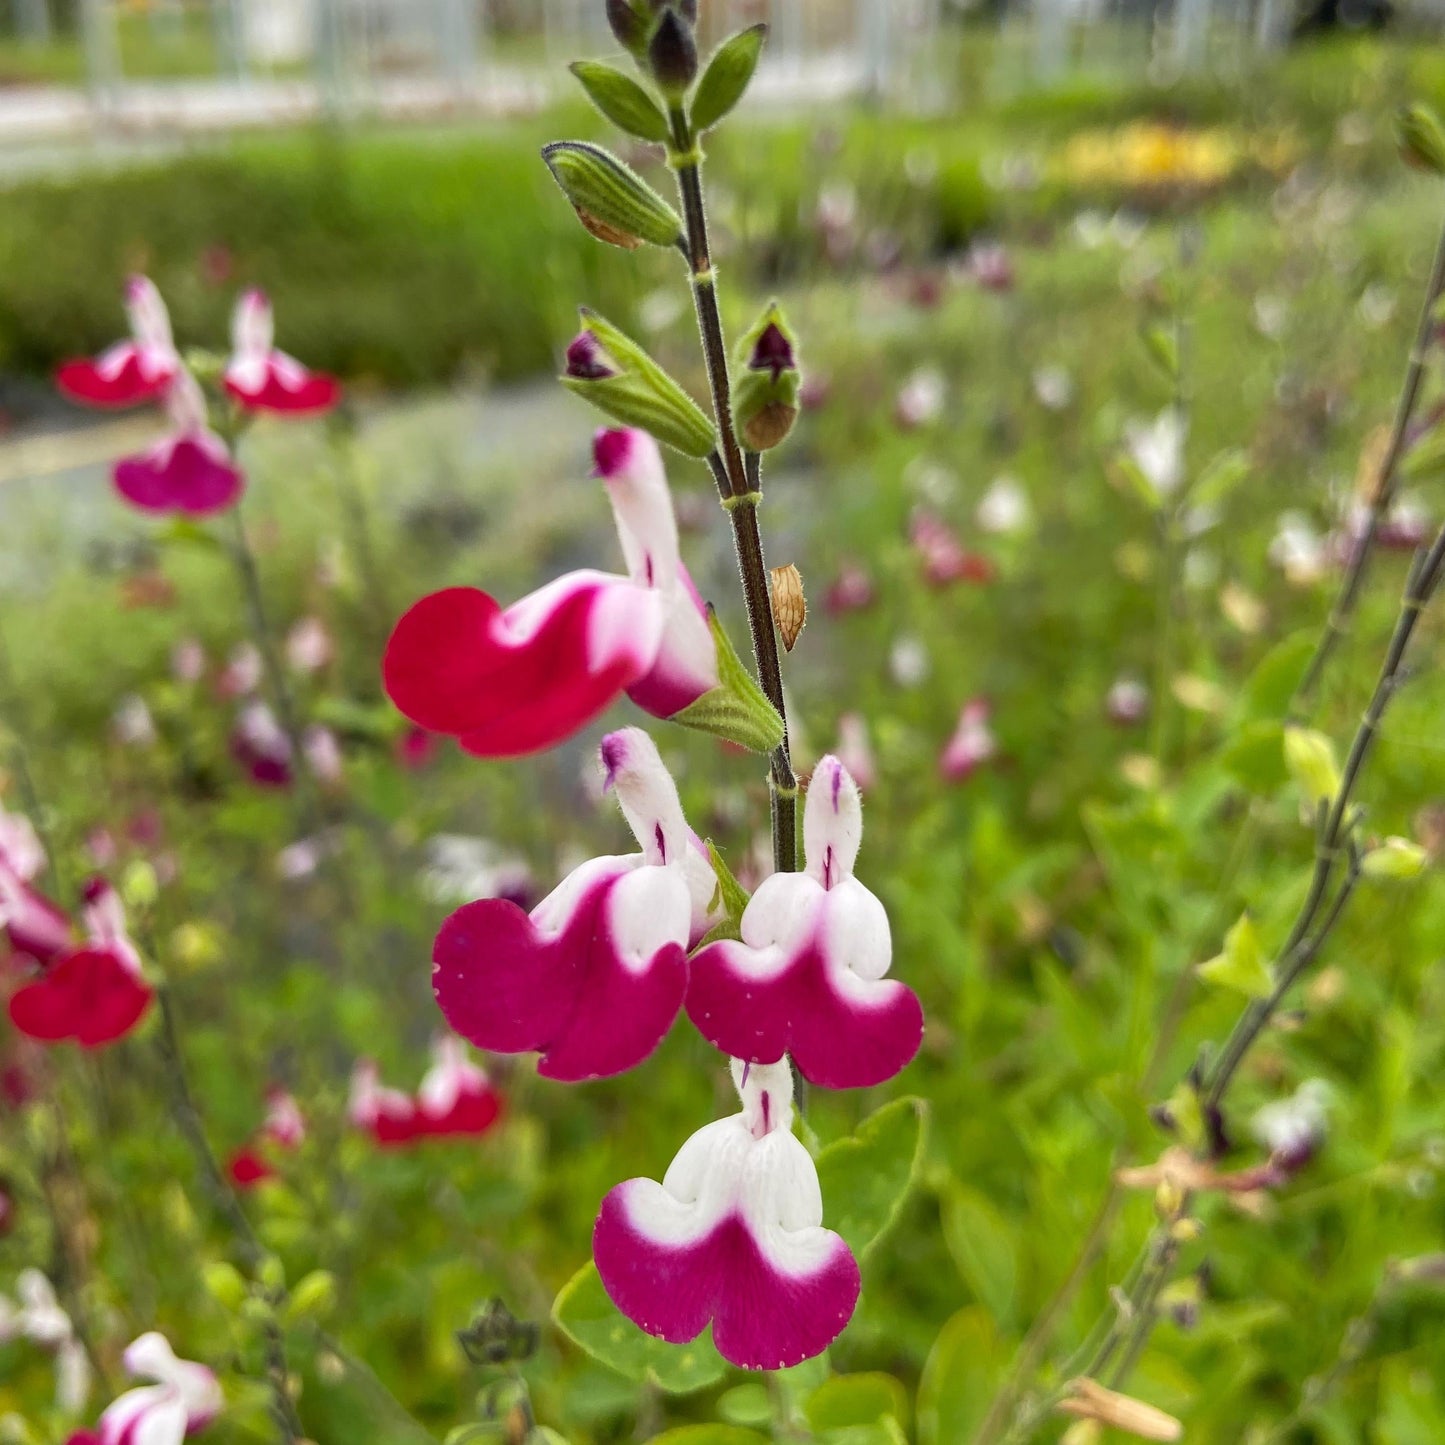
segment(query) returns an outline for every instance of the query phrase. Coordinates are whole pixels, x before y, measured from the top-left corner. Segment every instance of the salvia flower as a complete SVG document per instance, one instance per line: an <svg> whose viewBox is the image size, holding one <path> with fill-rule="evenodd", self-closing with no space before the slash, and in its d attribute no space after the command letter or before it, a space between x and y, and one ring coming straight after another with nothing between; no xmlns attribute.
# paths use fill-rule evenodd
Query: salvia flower
<svg viewBox="0 0 1445 1445"><path fill-rule="evenodd" d="M419 1135L416 1105L411 1097L402 1091L382 1084L377 1064L371 1060L359 1060L353 1070L348 1108L348 1117L352 1125L370 1134L375 1142L384 1147L399 1147L413 1142Z"/></svg>
<svg viewBox="0 0 1445 1445"><path fill-rule="evenodd" d="M146 277L136 276L129 279L125 291L125 304L132 337L111 347L94 360L75 360L62 365L57 374L57 384L66 395L87 405L106 407L132 406L164 396L183 368L173 340L167 308L155 285Z"/></svg>
<svg viewBox="0 0 1445 1445"><path fill-rule="evenodd" d="M50 1280L37 1269L22 1270L16 1280L14 1301L0 1294L0 1343L22 1338L53 1354L56 1375L56 1408L64 1414L73 1415L84 1407L91 1389L91 1372L88 1357L68 1315L59 1302Z"/></svg>
<svg viewBox="0 0 1445 1445"><path fill-rule="evenodd" d="M223 439L210 428L205 400L197 380L184 369L173 376L164 393L170 429L166 437L144 453L118 461L114 471L115 487L122 497L140 510L155 513L178 513L196 517L212 515L234 505L244 488L244 479Z"/></svg>
<svg viewBox="0 0 1445 1445"><path fill-rule="evenodd" d="M942 775L950 782L962 782L998 756L998 743L991 726L992 707L986 698L975 698L964 704L955 730L942 751L939 764Z"/></svg>
<svg viewBox="0 0 1445 1445"><path fill-rule="evenodd" d="M637 430L599 431L595 444L596 467L610 494L629 576L584 570L570 573L505 609L478 588L454 587L424 597L399 621L387 648L383 669L388 694L408 719L431 731L456 736L465 750L485 757L517 756L552 747L598 716L623 692L656 717L671 717L719 686L718 651L703 606L680 559L676 524L660 452L654 440Z"/></svg>
<svg viewBox="0 0 1445 1445"><path fill-rule="evenodd" d="M910 541L921 562L925 579L933 587L943 587L958 582L985 584L994 579L995 566L988 558L966 549L955 532L934 513L925 509L918 509L910 521Z"/></svg>
<svg viewBox="0 0 1445 1445"><path fill-rule="evenodd" d="M293 781L293 761L290 741L271 707L257 699L247 704L237 718L230 740L232 755L259 787L288 788Z"/></svg>
<svg viewBox="0 0 1445 1445"><path fill-rule="evenodd" d="M31 886L47 864L44 849L28 816L9 813L0 805L0 924L13 950L45 964L69 947L72 941L70 921L62 909Z"/></svg>
<svg viewBox="0 0 1445 1445"><path fill-rule="evenodd" d="M743 1112L703 1127L684 1144L660 1182L640 1177L615 1186L604 1199L593 1236L594 1258L604 1286L617 1307L647 1333L675 1343L691 1341L711 1324L717 1350L742 1369L784 1369L823 1352L853 1316L860 1289L859 1267L843 1238L822 1226L822 1201L816 1169L806 1149L792 1134L792 1079L786 1060L769 1066L745 1066L735 1059L732 1068Z"/></svg>
<svg viewBox="0 0 1445 1445"><path fill-rule="evenodd" d="M225 1405L218 1379L208 1367L178 1358L167 1340L157 1332L148 1332L129 1344L122 1357L126 1372L134 1378L155 1382L134 1388L117 1398L104 1412L98 1424L98 1445L177 1445L215 1420Z"/></svg>
<svg viewBox="0 0 1445 1445"><path fill-rule="evenodd" d="M877 779L877 769L870 738L868 723L862 713L850 712L840 717L838 723L838 744L835 754L861 789L866 792L875 786Z"/></svg>
<svg viewBox="0 0 1445 1445"><path fill-rule="evenodd" d="M334 407L340 399L340 388L334 377L310 371L301 362L274 347L274 315L267 293L253 287L242 294L234 311L232 325L232 355L224 372L225 389L247 409L280 413L320 412Z"/></svg>
<svg viewBox="0 0 1445 1445"><path fill-rule="evenodd" d="M687 998L688 1016L707 1039L729 1055L762 1064L774 1064L787 1052L808 1081L825 1088L871 1087L893 1077L915 1056L923 1035L923 1013L917 996L903 983L886 977L892 961L891 931L883 904L852 874L862 835L862 806L857 784L837 758L829 755L815 769L804 809L805 872L775 874L763 881L742 915L740 940L720 940L701 950L693 960Z"/></svg>
<svg viewBox="0 0 1445 1445"><path fill-rule="evenodd" d="M238 1188L248 1189L277 1175L272 1159L275 1151L290 1152L304 1144L307 1130L304 1117L297 1101L287 1090L274 1086L268 1090L266 1115L260 1129L249 1141L233 1154L228 1164L228 1172L232 1181Z"/></svg>
<svg viewBox="0 0 1445 1445"><path fill-rule="evenodd" d="M716 881L701 845L685 821L674 784L647 734L628 728L605 737L600 750L607 777L642 852L585 861L529 914L507 899L485 899L463 906L445 922L435 942L433 987L441 1010L454 1030L480 1048L506 1053L539 1052L541 1074L569 1082L613 1075L633 1067L651 1054L670 1028L682 1004L687 984L687 950L706 932Z"/></svg>
<svg viewBox="0 0 1445 1445"><path fill-rule="evenodd" d="M461 1042L452 1036L441 1036L433 1042L433 1065L421 1081L416 1098L416 1114L422 1133L434 1137L479 1135L490 1129L500 1116L502 1104L485 1071L469 1059Z"/></svg>
<svg viewBox="0 0 1445 1445"><path fill-rule="evenodd" d="M1187 438L1187 419L1179 407L1165 407L1151 422L1131 422L1125 433L1128 452L1157 501L1167 500L1178 491L1185 478L1185 445Z"/></svg>
<svg viewBox="0 0 1445 1445"><path fill-rule="evenodd" d="M72 1039L87 1049L102 1047L126 1036L139 1022L149 1008L154 993L144 979L141 959L127 932L121 901L109 883L99 877L86 883L83 915L88 934L87 942L59 953L37 980L18 989L9 1001L9 1016L17 1029L31 1038L50 1044Z"/></svg>

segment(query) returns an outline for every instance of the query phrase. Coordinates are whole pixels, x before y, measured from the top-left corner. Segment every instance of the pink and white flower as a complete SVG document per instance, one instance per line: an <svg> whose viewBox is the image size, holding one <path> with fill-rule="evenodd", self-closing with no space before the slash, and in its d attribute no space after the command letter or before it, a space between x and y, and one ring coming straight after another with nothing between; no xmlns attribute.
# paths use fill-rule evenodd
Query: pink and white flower
<svg viewBox="0 0 1445 1445"><path fill-rule="evenodd" d="M595 438L597 471L609 491L629 576L592 571L571 572L505 609L478 588L454 587L424 597L399 621L387 648L383 671L388 694L405 716L430 731L456 736L465 750L481 756L510 758L556 745L602 713L623 691L654 716L672 717L719 684L716 648L701 601L680 559L677 528L660 452L653 439L638 430L603 430Z"/></svg>
<svg viewBox="0 0 1445 1445"><path fill-rule="evenodd" d="M376 1143L384 1147L399 1147L413 1142L419 1135L416 1105L410 1095L381 1083L379 1067L372 1059L358 1060L353 1070L348 1108L348 1118L352 1125L370 1134Z"/></svg>
<svg viewBox="0 0 1445 1445"><path fill-rule="evenodd" d="M277 1085L267 1090L267 1111L261 1127L251 1139L231 1156L227 1173L238 1188L249 1189L263 1181L277 1176L273 1161L275 1151L292 1152L304 1143L307 1131L304 1116L297 1101L291 1093Z"/></svg>
<svg viewBox="0 0 1445 1445"><path fill-rule="evenodd" d="M956 729L945 745L940 757L940 772L950 782L962 782L998 756L999 746L991 726L992 706L986 698L975 698L964 704Z"/></svg>
<svg viewBox="0 0 1445 1445"><path fill-rule="evenodd" d="M13 950L44 965L72 944L71 923L62 909L30 885L46 869L45 851L30 819L22 814L8 812L0 805L0 924Z"/></svg>
<svg viewBox="0 0 1445 1445"><path fill-rule="evenodd" d="M61 366L56 379L61 390L75 400L97 407L126 407L162 397L183 368L173 340L167 308L154 283L141 275L130 278L125 289L125 304L132 337L116 344L96 358L71 361Z"/></svg>
<svg viewBox="0 0 1445 1445"><path fill-rule="evenodd" d="M421 1131L430 1136L460 1136L479 1135L490 1129L500 1116L502 1101L485 1071L469 1059L461 1042L453 1036L440 1036L432 1042L433 1065L421 1081L416 1100L416 1111Z"/></svg>
<svg viewBox="0 0 1445 1445"><path fill-rule="evenodd" d="M98 1424L98 1445L176 1445L213 1422L224 1408L224 1399L217 1376L208 1367L178 1358L164 1336L153 1331L139 1337L127 1347L121 1359L129 1376L155 1382L135 1388L118 1397L104 1412Z"/></svg>
<svg viewBox="0 0 1445 1445"><path fill-rule="evenodd" d="M866 792L873 788L877 780L877 771L866 718L861 713L851 712L840 717L838 723L838 743L835 754L861 789Z"/></svg>
<svg viewBox="0 0 1445 1445"><path fill-rule="evenodd" d="M232 332L233 352L223 377L227 391L248 409L283 413L320 412L334 407L340 399L340 387L334 377L309 370L299 361L274 347L274 314L266 292L253 287L242 294L233 313Z"/></svg>
<svg viewBox="0 0 1445 1445"><path fill-rule="evenodd" d="M195 378L184 368L173 375L163 393L172 430L161 442L142 454L117 462L113 480L120 495L134 506L148 512L208 516L228 508L239 498L245 482L224 441L209 426L205 399Z"/></svg>
<svg viewBox="0 0 1445 1445"><path fill-rule="evenodd" d="M925 509L918 509L910 522L910 541L922 564L925 578L930 585L940 587L961 581L984 585L993 580L996 570L990 559L966 549L954 531L935 514Z"/></svg>
<svg viewBox="0 0 1445 1445"><path fill-rule="evenodd" d="M291 668L302 673L314 673L326 667L333 660L335 649L330 633L322 619L314 615L299 618L287 634L285 645L287 661Z"/></svg>
<svg viewBox="0 0 1445 1445"><path fill-rule="evenodd" d="M635 1066L652 1053L670 1028L682 1004L687 984L687 951L707 930L716 881L702 846L685 821L675 787L650 738L639 729L627 729L605 737L600 751L607 778L643 851L586 861L528 914L507 899L484 899L463 906L445 922L435 942L433 987L450 1027L479 1048L506 1053L539 1052L541 1074L567 1082L609 1076Z"/></svg>
<svg viewBox="0 0 1445 1445"><path fill-rule="evenodd" d="M686 1004L689 1018L710 1042L733 1057L771 1065L788 1053L808 1081L825 1088L871 1087L893 1077L915 1056L923 1035L923 1012L917 996L903 983L886 977L892 961L891 931L883 904L852 874L862 835L862 802L856 783L836 757L828 756L815 769L804 809L805 872L773 874L760 885L742 915L740 941L719 940L693 957Z"/></svg>
<svg viewBox="0 0 1445 1445"><path fill-rule="evenodd" d="M112 1043L128 1034L147 1012L154 994L144 978L140 956L127 932L120 899L106 879L96 878L86 883L83 916L89 937L85 944L60 951L38 979L18 989L9 1000L9 1017L18 1030L29 1037L49 1044L71 1039L88 1050Z"/></svg>
<svg viewBox="0 0 1445 1445"><path fill-rule="evenodd" d="M249 774L253 782L263 787L284 788L291 786L293 778L293 760L290 740L269 704L254 699L243 708L237 719L231 735L231 751L233 756Z"/></svg>
<svg viewBox="0 0 1445 1445"><path fill-rule="evenodd" d="M643 1177L620 1183L604 1198L593 1236L594 1258L605 1289L620 1311L648 1333L673 1343L690 1342L712 1324L714 1343L722 1356L743 1369L787 1368L822 1353L850 1322L860 1291L860 1269L844 1239L822 1226L822 1201L816 1169L805 1147L792 1134L792 1078L786 1061L762 1067L733 1060L732 1071L743 1105L742 1113L708 1124L685 1142L660 1183Z"/></svg>
<svg viewBox="0 0 1445 1445"><path fill-rule="evenodd" d="M60 1304L50 1280L38 1270L32 1268L21 1271L16 1280L14 1301L0 1294L0 1344L16 1339L26 1339L53 1355L56 1375L56 1408L63 1414L74 1415L84 1408L91 1386L91 1372L88 1357L69 1316Z"/></svg>

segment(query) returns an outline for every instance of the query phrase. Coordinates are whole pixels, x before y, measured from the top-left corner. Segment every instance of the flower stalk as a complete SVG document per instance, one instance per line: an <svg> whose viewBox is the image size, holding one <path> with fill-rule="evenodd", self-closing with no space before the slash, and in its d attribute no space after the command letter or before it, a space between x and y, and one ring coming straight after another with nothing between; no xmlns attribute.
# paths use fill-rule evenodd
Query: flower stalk
<svg viewBox="0 0 1445 1445"><path fill-rule="evenodd" d="M670 107L671 146L668 160L675 171L683 208L685 240L679 245L690 268L691 284L720 445L708 457L723 508L729 513L759 681L767 698L784 722L784 737L772 753L769 777L774 867L782 873L797 869L797 783L790 757L780 655L758 513L762 496L760 454L743 450L734 424L731 381L708 232L699 141L681 104Z"/></svg>

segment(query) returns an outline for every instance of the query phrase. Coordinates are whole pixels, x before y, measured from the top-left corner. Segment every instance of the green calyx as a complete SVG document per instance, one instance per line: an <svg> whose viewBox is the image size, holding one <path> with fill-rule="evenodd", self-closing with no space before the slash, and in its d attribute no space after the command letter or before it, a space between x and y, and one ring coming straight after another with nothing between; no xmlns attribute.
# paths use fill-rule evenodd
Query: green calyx
<svg viewBox="0 0 1445 1445"><path fill-rule="evenodd" d="M581 375L571 371L560 378L564 385L620 424L646 430L660 442L691 457L706 458L716 447L716 432L711 422L686 392L643 349L605 319L585 308L581 311L583 332L604 354L607 367L591 366L591 374Z"/></svg>
<svg viewBox="0 0 1445 1445"><path fill-rule="evenodd" d="M708 607L708 619L717 650L719 684L672 717L671 721L721 738L762 754L773 753L782 743L785 730L783 720L737 655L713 608Z"/></svg>
<svg viewBox="0 0 1445 1445"><path fill-rule="evenodd" d="M665 247L675 246L683 237L682 221L668 203L623 162L603 148L587 142L563 141L544 146L542 156L585 228L599 240L630 250L644 243Z"/></svg>

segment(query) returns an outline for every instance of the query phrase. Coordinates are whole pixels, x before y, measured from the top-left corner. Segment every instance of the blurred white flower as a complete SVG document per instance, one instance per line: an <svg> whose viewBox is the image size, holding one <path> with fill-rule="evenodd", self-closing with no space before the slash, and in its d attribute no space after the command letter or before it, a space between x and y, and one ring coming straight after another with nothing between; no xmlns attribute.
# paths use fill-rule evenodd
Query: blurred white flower
<svg viewBox="0 0 1445 1445"><path fill-rule="evenodd" d="M900 686L910 688L916 687L926 680L931 670L931 661L926 647L922 640L912 635L904 635L894 641L889 654L889 671L894 681Z"/></svg>
<svg viewBox="0 0 1445 1445"><path fill-rule="evenodd" d="M1250 1124L1252 1134L1271 1154L1295 1158L1308 1157L1319 1148L1325 1137L1333 1093L1328 1083L1320 1078L1304 1081L1291 1097L1266 1104L1255 1113Z"/></svg>
<svg viewBox="0 0 1445 1445"><path fill-rule="evenodd" d="M876 786L877 772L870 740L867 721L861 713L851 712L840 716L838 723L838 740L834 753L861 790L865 792Z"/></svg>
<svg viewBox="0 0 1445 1445"><path fill-rule="evenodd" d="M56 1368L56 1408L66 1415L75 1415L83 1410L90 1394L91 1374L88 1358L69 1317L60 1304L48 1278L38 1270L31 1268L22 1271L16 1279L14 1301L0 1294L0 1343L24 1338L53 1354Z"/></svg>
<svg viewBox="0 0 1445 1445"><path fill-rule="evenodd" d="M287 660L293 670L304 673L313 673L325 667L331 661L334 651L331 635L320 618L307 615L296 622L288 634L285 645Z"/></svg>
<svg viewBox="0 0 1445 1445"><path fill-rule="evenodd" d="M1148 715L1150 702L1149 690L1141 680L1130 676L1120 676L1111 686L1106 697L1106 713L1110 720L1120 726L1136 725Z"/></svg>
<svg viewBox="0 0 1445 1445"><path fill-rule="evenodd" d="M259 651L253 643L246 641L238 644L232 651L220 679L220 691L224 697L233 699L249 695L259 687L263 673L263 660Z"/></svg>
<svg viewBox="0 0 1445 1445"><path fill-rule="evenodd" d="M1025 530L1032 522L1032 511L1028 496L1021 484L1013 477L1001 475L992 482L979 503L975 515L976 524L985 533L1005 535Z"/></svg>
<svg viewBox="0 0 1445 1445"><path fill-rule="evenodd" d="M532 872L525 859L504 850L490 839L452 834L439 834L430 839L426 846L427 862L420 877L424 890L433 901L443 904L467 902L479 899L525 895L532 889Z"/></svg>
<svg viewBox="0 0 1445 1445"><path fill-rule="evenodd" d="M1376 283L1367 287L1361 296L1358 306L1359 314L1364 324L1372 329L1379 329L1386 325L1394 316L1397 304L1397 297L1392 289L1380 283Z"/></svg>
<svg viewBox="0 0 1445 1445"><path fill-rule="evenodd" d="M1328 548L1309 520L1298 511L1288 511L1279 516L1275 534L1268 548L1268 557L1271 563L1280 569L1293 585L1304 586L1312 584L1324 574L1329 560Z"/></svg>
<svg viewBox="0 0 1445 1445"><path fill-rule="evenodd" d="M1170 406L1163 409L1151 423L1133 422L1126 427L1126 444L1130 455L1157 497L1163 499L1170 497L1178 490L1184 478L1184 448L1187 435L1187 422L1180 409Z"/></svg>
<svg viewBox="0 0 1445 1445"><path fill-rule="evenodd" d="M318 781L332 787L343 780L344 769L341 749L334 730L319 724L312 724L305 729L302 741L304 753L311 771Z"/></svg>
<svg viewBox="0 0 1445 1445"><path fill-rule="evenodd" d="M1278 340L1282 336L1288 316L1288 303L1282 298L1274 294L1260 293L1254 300L1252 314L1255 327L1265 337L1270 340Z"/></svg>
<svg viewBox="0 0 1445 1445"><path fill-rule="evenodd" d="M171 669L173 677L179 682L188 683L195 683L203 676L207 665L207 657L204 647L198 639L186 638L176 643L171 652Z"/></svg>
<svg viewBox="0 0 1445 1445"><path fill-rule="evenodd" d="M941 415L946 399L946 381L943 374L937 367L920 367L910 375L898 392L894 413L900 426L910 429L933 423Z"/></svg>
<svg viewBox="0 0 1445 1445"><path fill-rule="evenodd" d="M130 694L122 699L112 717L112 729L117 741L125 745L140 747L155 744L158 735L150 709L143 698L136 694Z"/></svg>
<svg viewBox="0 0 1445 1445"><path fill-rule="evenodd" d="M1036 397L1042 406L1051 411L1062 411L1070 405L1074 397L1075 389L1072 378L1067 370L1057 365L1048 365L1036 369L1033 375L1033 385Z"/></svg>

